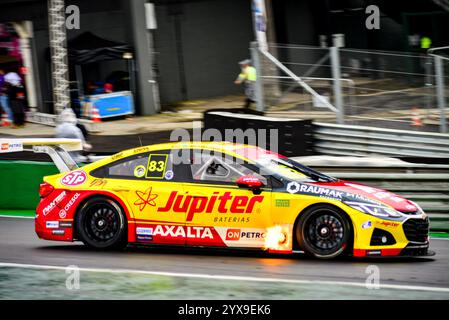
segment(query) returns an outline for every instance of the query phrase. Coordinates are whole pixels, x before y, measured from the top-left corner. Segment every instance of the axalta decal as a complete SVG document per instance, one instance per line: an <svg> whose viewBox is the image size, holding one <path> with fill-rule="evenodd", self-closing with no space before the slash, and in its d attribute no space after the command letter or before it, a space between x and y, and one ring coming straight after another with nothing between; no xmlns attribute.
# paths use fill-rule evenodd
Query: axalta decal
<svg viewBox="0 0 449 320"><path fill-rule="evenodd" d="M83 171L74 171L67 174L61 179L61 183L66 186L75 186L83 184L86 181L87 177L85 172Z"/></svg>
<svg viewBox="0 0 449 320"><path fill-rule="evenodd" d="M158 236L176 238L178 237L183 238L192 238L196 239L198 238L202 239L206 238L213 239L214 237L211 228L207 227L197 226L185 226L163 225L157 225L153 228L144 228L140 227L136 229L137 236Z"/></svg>
<svg viewBox="0 0 449 320"><path fill-rule="evenodd" d="M187 194L180 194L176 191L172 191L168 200L164 207L160 207L156 210L159 212L170 212L170 211L187 213L186 221L192 221L195 214L200 213L210 213L214 212L225 213L234 213L238 214L245 213L252 213L257 203L261 203L265 196L254 196L250 197L246 196L232 196L230 191L220 195L219 192L214 192L211 197L203 196L194 196Z"/></svg>

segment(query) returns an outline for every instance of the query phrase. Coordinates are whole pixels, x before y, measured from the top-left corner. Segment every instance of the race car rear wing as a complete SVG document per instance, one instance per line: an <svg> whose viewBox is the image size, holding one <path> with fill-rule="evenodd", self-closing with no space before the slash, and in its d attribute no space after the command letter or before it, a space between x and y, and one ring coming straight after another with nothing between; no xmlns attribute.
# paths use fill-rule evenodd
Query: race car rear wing
<svg viewBox="0 0 449 320"><path fill-rule="evenodd" d="M70 151L78 151L83 150L82 141L79 139L46 138L30 138L18 139L0 138L0 153L8 153L26 151L31 151L35 153L45 153L49 155L61 173L71 171L77 169L78 166L74 159L69 154Z"/></svg>

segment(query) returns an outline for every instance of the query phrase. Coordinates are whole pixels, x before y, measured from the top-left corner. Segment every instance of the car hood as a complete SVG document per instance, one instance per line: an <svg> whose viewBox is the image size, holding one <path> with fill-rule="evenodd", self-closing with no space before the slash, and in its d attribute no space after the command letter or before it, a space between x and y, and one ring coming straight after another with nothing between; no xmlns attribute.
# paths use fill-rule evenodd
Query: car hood
<svg viewBox="0 0 449 320"><path fill-rule="evenodd" d="M418 209L414 203L406 199L401 196L382 189L375 188L358 183L341 180L333 182L321 182L309 183L312 185L323 187L344 192L344 193L356 195L385 204L392 207L396 210L402 212L414 212L418 210Z"/></svg>

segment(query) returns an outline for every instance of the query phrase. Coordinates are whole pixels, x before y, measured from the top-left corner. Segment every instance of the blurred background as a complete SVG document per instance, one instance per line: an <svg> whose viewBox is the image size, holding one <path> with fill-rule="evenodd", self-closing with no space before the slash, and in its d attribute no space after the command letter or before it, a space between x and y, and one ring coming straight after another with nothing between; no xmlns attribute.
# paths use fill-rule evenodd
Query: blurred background
<svg viewBox="0 0 449 320"><path fill-rule="evenodd" d="M241 0L145 0L50 1L44 0L0 0L0 70L16 72L23 79L29 111L42 114L38 121L51 123L51 116L70 103L78 116L92 119L92 105L97 107L100 118L124 115L150 115L180 107L185 110L206 100L220 98L208 104L224 105L243 90L232 82L239 72L238 61L251 57L250 46L257 32L251 1ZM266 49L284 66L300 77L318 94L328 99L338 112L323 107L315 97L263 56L257 67L263 87L260 110L274 112L280 117L286 112L297 117L319 119L324 121L439 132L446 132L446 112L442 112L447 94L448 61L429 54L428 49L448 46L447 22L449 17L449 2L441 0L408 1L356 0L282 0L276 1L264 0L264 36L269 44ZM365 11L370 4L379 8L378 29L367 29L366 22L371 13ZM39 118L31 113L27 116L31 122ZM444 57L445 49L433 52ZM339 49L332 54L332 47ZM438 80L442 83L438 92Z"/></svg>
<svg viewBox="0 0 449 320"><path fill-rule="evenodd" d="M449 290L448 264L449 212L449 108L449 0L94 0L0 0L0 92L1 118L0 137L8 150L10 138L65 137L57 127L66 122L78 128L79 136L85 143L84 163L133 147L169 141L174 128L191 130L194 124L205 129L278 129L277 151L331 176L390 190L418 203L430 217L431 249L437 251L436 259L376 262L382 269L382 280L399 287L374 291L361 286L373 261L328 261L324 263L304 258L269 257L257 254L148 249L137 248L121 253L92 252L74 244L46 245L35 237L33 219L39 198L37 188L43 177L59 172L47 155L28 152L0 153L0 244L0 298L120 298L185 298L188 294L201 299L219 298L334 299L447 299ZM91 270L80 293L66 290L61 267L73 263L87 267L147 270L148 274L106 276ZM251 283L227 278L235 275L264 278L285 276L294 283ZM180 278L178 273L193 272L211 274L213 269L224 274L223 280ZM7 263L30 263L57 265L56 269L23 271ZM176 276L161 275L153 270L172 271ZM347 281L356 281L356 286L342 286ZM401 285L430 286L406 288ZM332 285L318 281L337 281Z"/></svg>

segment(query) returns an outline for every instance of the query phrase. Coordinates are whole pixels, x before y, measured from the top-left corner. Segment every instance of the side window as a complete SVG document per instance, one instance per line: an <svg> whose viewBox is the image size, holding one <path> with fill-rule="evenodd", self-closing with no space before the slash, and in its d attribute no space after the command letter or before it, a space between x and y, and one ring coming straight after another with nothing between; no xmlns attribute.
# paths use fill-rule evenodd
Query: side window
<svg viewBox="0 0 449 320"><path fill-rule="evenodd" d="M106 171L105 173L107 177L123 177L127 178L131 177L135 177L139 178L144 176L146 171L147 159L147 154L143 155L139 155L128 158L123 159L106 167Z"/></svg>
<svg viewBox="0 0 449 320"><path fill-rule="evenodd" d="M255 176L261 180L267 186L267 179L250 169L239 163L225 159L223 155L216 152L212 155L195 150L193 154L193 160L190 165L193 181L200 182L204 182L234 184L239 177L247 175Z"/></svg>
<svg viewBox="0 0 449 320"><path fill-rule="evenodd" d="M174 180L175 176L171 159L171 154L166 150L162 151L155 151L139 154L121 159L93 171L91 174L96 177L106 178L123 179L155 180L164 181Z"/></svg>

